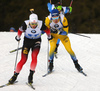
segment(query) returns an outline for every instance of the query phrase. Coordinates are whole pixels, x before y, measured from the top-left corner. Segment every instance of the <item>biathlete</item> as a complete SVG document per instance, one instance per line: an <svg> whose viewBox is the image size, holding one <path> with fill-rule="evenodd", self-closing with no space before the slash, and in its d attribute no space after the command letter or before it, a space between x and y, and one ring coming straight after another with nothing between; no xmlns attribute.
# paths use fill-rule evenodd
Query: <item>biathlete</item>
<svg viewBox="0 0 100 91"><path fill-rule="evenodd" d="M73 12L72 11L72 7L70 6L68 7L62 6L60 2L59 2L56 4L47 3L48 10L51 14L51 12L53 9L57 9L58 10L60 14L65 14ZM55 55L57 53L59 44L60 43L60 39L59 38L56 44L56 47L54 53Z"/></svg>
<svg viewBox="0 0 100 91"><path fill-rule="evenodd" d="M52 13L50 12L54 9L58 9L58 12L59 10L61 14L65 14L73 12L72 11L72 7L70 6L68 7L62 6L60 2L59 2L56 4L47 3L47 6L50 13Z"/></svg>
<svg viewBox="0 0 100 91"><path fill-rule="evenodd" d="M53 39L51 40L50 41L50 46L49 57L49 61L48 59L49 63L49 67L48 65L49 72L52 72L54 65L53 66L54 58L54 53L56 46L57 40L60 39L60 40L64 46L66 50L70 55L72 60L73 60L75 67L79 72L83 70L83 68L79 65L78 60L75 55L75 54L72 49L71 46L71 45L68 35L68 28L69 30L68 22L66 18L63 14L59 14L59 11L57 9L53 9L51 12L51 16L50 14L45 20L45 22L46 26L50 29L51 35L52 37L53 35Z"/></svg>
<svg viewBox="0 0 100 91"><path fill-rule="evenodd" d="M21 55L21 59L18 63L14 72L14 74L9 81L10 84L13 84L17 78L24 64L26 63L30 49L31 49L32 53L31 54L32 60L30 66L30 72L28 78L28 83L31 84L33 83L33 74L35 73L35 69L37 64L37 57L40 50L41 42L41 30L45 32L46 32L46 33L48 36L48 40L52 39L51 38L50 31L45 25L42 21L38 20L38 16L37 15L33 13L34 14L30 14L29 19L30 20L25 20L24 22L19 29L18 32L17 36L14 38L18 41L20 41L20 38L23 31L24 33L24 39Z"/></svg>

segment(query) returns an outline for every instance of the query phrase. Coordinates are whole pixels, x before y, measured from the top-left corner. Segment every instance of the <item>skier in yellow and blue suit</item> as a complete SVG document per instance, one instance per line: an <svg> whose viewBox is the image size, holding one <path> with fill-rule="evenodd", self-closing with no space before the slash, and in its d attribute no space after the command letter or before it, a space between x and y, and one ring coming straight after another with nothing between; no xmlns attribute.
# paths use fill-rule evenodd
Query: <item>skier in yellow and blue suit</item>
<svg viewBox="0 0 100 91"><path fill-rule="evenodd" d="M47 3L48 10L51 14L51 11L54 9L56 9L60 12L58 13L65 14L73 12L72 11L72 7L70 6L68 7L62 6L60 2L56 2L58 3L56 4ZM56 45L56 47L54 53L55 54L57 53L59 44L60 43L60 39L58 39ZM58 57L56 55L54 56Z"/></svg>
<svg viewBox="0 0 100 91"><path fill-rule="evenodd" d="M49 72L52 72L54 65L53 66L54 57L54 53L56 46L57 40L60 39L60 40L64 46L67 52L70 54L71 58L73 61L75 65L75 67L79 72L83 70L81 66L79 64L74 52L73 51L71 47L71 45L68 35L67 37L68 33L68 28L69 30L68 22L66 18L63 14L59 14L59 11L57 9L53 9L51 12L51 13L48 17L47 16L45 20L45 24L50 30L51 34L53 38L54 39L50 40L50 46L49 57L49 61L48 59L49 63L49 67L48 65Z"/></svg>

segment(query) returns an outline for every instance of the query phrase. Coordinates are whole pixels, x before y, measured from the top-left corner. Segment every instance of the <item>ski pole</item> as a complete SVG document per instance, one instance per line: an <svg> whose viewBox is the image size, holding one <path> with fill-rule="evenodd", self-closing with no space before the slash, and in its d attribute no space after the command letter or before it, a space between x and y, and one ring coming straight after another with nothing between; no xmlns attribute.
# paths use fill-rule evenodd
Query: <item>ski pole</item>
<svg viewBox="0 0 100 91"><path fill-rule="evenodd" d="M14 52L23 48L21 46L20 48L12 50L11 52L10 50L10 53Z"/></svg>
<svg viewBox="0 0 100 91"><path fill-rule="evenodd" d="M51 0L50 1L50 3L52 3Z"/></svg>
<svg viewBox="0 0 100 91"><path fill-rule="evenodd" d="M76 33L71 33L74 34L85 37L90 38L91 38L91 37L83 35ZM71 0L70 7L72 6L73 0Z"/></svg>
<svg viewBox="0 0 100 91"><path fill-rule="evenodd" d="M73 0L71 0L70 7L72 6Z"/></svg>
<svg viewBox="0 0 100 91"><path fill-rule="evenodd" d="M88 38L92 38L91 37L84 35L76 33L71 33L73 34L81 36Z"/></svg>
<svg viewBox="0 0 100 91"><path fill-rule="evenodd" d="M16 55L15 63L14 70L16 69L16 65L18 56L18 50L17 50ZM20 48L19 47L20 41L18 41L18 45L17 49Z"/></svg>
<svg viewBox="0 0 100 91"><path fill-rule="evenodd" d="M61 6L62 4L62 0L60 0Z"/></svg>
<svg viewBox="0 0 100 91"><path fill-rule="evenodd" d="M49 60L49 40L48 42L47 53L47 72L48 74L48 70Z"/></svg>

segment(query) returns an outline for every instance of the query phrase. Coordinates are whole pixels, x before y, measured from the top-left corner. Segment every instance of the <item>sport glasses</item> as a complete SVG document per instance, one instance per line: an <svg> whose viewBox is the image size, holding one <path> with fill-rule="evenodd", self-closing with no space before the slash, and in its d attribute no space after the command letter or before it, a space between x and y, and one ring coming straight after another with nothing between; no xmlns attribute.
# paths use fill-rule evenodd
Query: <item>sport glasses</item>
<svg viewBox="0 0 100 91"><path fill-rule="evenodd" d="M53 18L55 17L52 17L53 20L59 19L59 15L58 17Z"/></svg>
<svg viewBox="0 0 100 91"><path fill-rule="evenodd" d="M29 23L32 25L39 25L36 23Z"/></svg>

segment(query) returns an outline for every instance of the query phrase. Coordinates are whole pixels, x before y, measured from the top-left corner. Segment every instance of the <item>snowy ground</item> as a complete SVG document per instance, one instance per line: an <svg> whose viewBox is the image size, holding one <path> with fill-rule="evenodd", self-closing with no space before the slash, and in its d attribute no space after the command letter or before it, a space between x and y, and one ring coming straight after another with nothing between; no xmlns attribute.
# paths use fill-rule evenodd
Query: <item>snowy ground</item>
<svg viewBox="0 0 100 91"><path fill-rule="evenodd" d="M91 39L87 38L72 34L69 34L69 37L71 42L72 48L74 51L78 59L81 66L83 67L84 71L85 72L86 72L88 76L86 77L79 73L74 67L74 65L69 55L65 50L65 49L61 43L60 44L58 52L58 59L55 59L54 70L54 72L46 77L41 77L46 73L47 69L47 39L45 33L42 37L42 41L41 50L38 56L38 63L36 68L36 72L34 76L34 82L33 84L36 89L35 91L100 91L100 34L83 34L91 37ZM15 39L16 33L6 32L0 32L0 85L7 83L10 78L12 77L14 69L15 60L16 56L16 52L13 53L9 53L9 50L10 51L17 48L17 43ZM0 87L0 91L32 91L32 89L28 87L25 83L27 82L27 77L28 77L31 59L31 54L29 54L29 57L26 64L25 64L18 77L18 83L15 84L7 87L1 88ZM18 60L19 62L20 58L20 55L21 51L19 51ZM20 47L22 46L23 39L23 35L22 37Z"/></svg>

